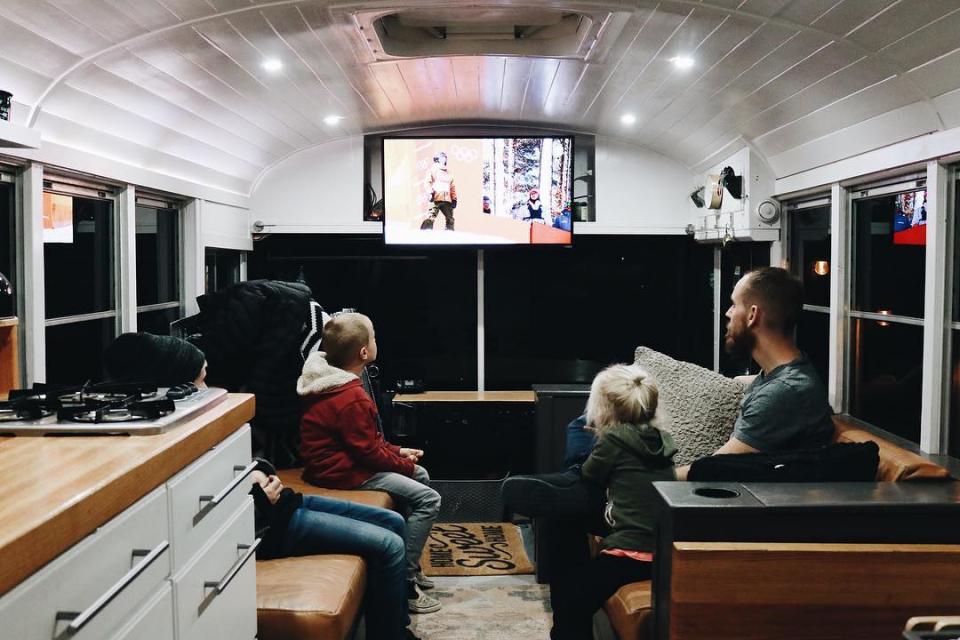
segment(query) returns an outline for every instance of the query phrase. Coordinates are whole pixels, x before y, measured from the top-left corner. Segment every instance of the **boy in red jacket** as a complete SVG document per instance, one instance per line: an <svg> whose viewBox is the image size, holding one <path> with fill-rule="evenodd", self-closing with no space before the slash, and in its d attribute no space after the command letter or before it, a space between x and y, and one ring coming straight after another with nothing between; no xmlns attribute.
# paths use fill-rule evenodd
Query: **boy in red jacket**
<svg viewBox="0 0 960 640"><path fill-rule="evenodd" d="M373 325L368 317L357 313L342 313L334 316L324 325L321 345L324 351L311 353L297 382L297 393L304 398L305 408L301 421L301 454L305 464L304 479L315 485L329 488L379 490L386 492L410 514L407 520L406 558L410 585L408 596L410 612L427 613L440 609L439 601L417 590L431 588L435 585L420 571L419 562L422 550L439 511L440 495L428 486L429 476L424 468L416 464L423 455L423 450L399 447L385 441L376 406L363 387L360 376L365 366L376 361L377 349Z"/></svg>

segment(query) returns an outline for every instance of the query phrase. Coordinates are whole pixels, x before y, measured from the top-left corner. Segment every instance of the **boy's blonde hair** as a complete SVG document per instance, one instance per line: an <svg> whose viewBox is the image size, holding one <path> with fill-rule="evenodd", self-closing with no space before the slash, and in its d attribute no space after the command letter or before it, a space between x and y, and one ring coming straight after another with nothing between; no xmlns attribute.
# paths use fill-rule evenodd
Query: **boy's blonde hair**
<svg viewBox="0 0 960 640"><path fill-rule="evenodd" d="M599 437L611 426L623 423L638 424L650 422L654 416L658 403L658 387L649 373L644 369L636 365L619 364L610 366L599 373L593 381L587 405L587 424L595 429Z"/></svg>
<svg viewBox="0 0 960 640"><path fill-rule="evenodd" d="M327 362L334 367L343 368L353 365L359 358L359 350L370 343L372 323L368 317L362 314L353 312L337 313L324 325L320 348L327 354Z"/></svg>

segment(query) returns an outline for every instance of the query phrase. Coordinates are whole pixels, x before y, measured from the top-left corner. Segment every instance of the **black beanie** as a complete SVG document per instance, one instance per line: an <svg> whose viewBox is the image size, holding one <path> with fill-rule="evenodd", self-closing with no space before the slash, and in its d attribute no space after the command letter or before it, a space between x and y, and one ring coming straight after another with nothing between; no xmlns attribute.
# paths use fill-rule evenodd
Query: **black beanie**
<svg viewBox="0 0 960 640"><path fill-rule="evenodd" d="M103 353L103 362L106 379L112 382L138 382L151 383L161 386L172 386L195 381L201 372L205 359L203 352L192 344L182 339L169 336L160 336L147 333L124 333L117 337Z"/></svg>

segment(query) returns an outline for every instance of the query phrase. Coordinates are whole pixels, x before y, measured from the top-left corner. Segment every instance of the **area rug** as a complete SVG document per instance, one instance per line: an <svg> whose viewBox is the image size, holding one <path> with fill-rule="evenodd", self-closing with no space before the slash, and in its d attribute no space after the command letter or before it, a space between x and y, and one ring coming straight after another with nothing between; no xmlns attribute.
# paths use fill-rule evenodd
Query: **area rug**
<svg viewBox="0 0 960 640"><path fill-rule="evenodd" d="M422 553L421 564L424 574L432 576L474 576L524 574L533 573L533 567L526 554L518 527L510 523L443 523L433 525L428 541Z"/></svg>
<svg viewBox="0 0 960 640"><path fill-rule="evenodd" d="M532 576L491 576L487 577L436 577L437 587L427 592L442 602L442 608L433 614L412 615L411 628L417 636L425 640L498 640L513 639L546 640L551 626L548 585L536 584Z"/></svg>

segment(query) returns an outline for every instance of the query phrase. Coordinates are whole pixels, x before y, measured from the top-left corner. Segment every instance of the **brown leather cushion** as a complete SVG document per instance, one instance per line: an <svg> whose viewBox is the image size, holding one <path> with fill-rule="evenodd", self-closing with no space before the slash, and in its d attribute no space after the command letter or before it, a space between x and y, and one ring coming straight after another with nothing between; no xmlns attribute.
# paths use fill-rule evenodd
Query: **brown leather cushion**
<svg viewBox="0 0 960 640"><path fill-rule="evenodd" d="M649 580L629 584L622 587L605 602L604 609L619 640L645 640L652 636L650 618L652 613L651 604L651 584Z"/></svg>
<svg viewBox="0 0 960 640"><path fill-rule="evenodd" d="M303 468L281 470L277 474L284 486L289 487L295 491L308 495L317 495L345 500L362 504L394 510L396 505L389 494L381 491L328 489L315 486L308 483L302 479Z"/></svg>
<svg viewBox="0 0 960 640"><path fill-rule="evenodd" d="M366 586L366 568L363 560L358 556L330 554L257 561L256 566L258 638L262 640L286 640L316 638L327 640L342 640L347 637L358 614Z"/></svg>
<svg viewBox="0 0 960 640"><path fill-rule="evenodd" d="M876 481L942 480L951 478L948 470L912 452L906 450L849 422L843 416L833 415L835 429L834 442L843 443L875 442L879 447L879 462Z"/></svg>

